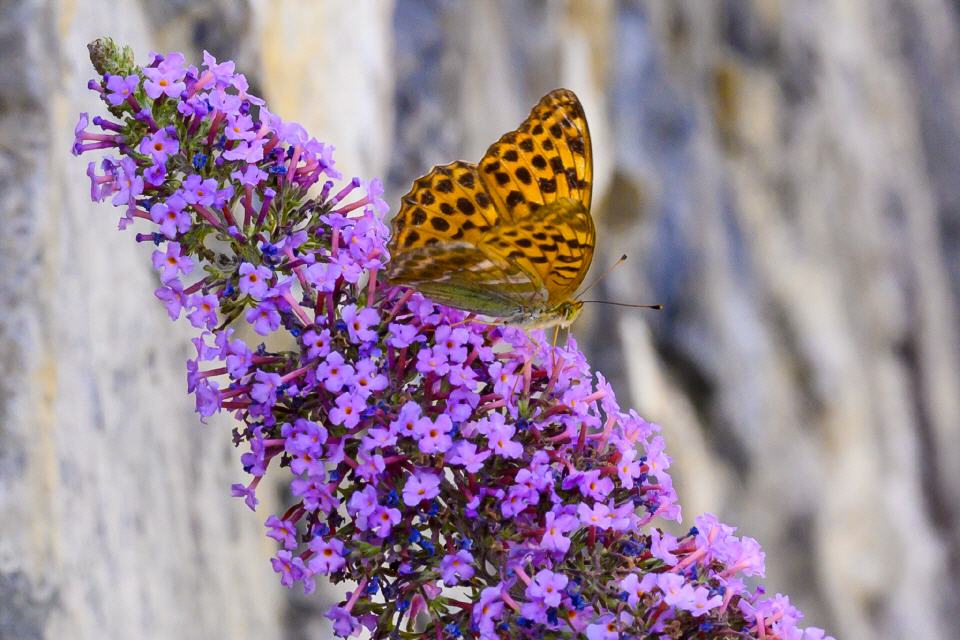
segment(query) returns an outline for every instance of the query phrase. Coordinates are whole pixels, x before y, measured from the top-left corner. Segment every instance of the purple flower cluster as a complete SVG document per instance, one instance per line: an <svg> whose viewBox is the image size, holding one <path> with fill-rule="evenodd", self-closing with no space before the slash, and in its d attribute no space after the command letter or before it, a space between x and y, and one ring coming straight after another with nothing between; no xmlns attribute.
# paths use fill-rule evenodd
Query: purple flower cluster
<svg viewBox="0 0 960 640"><path fill-rule="evenodd" d="M679 538L652 526L656 519L681 520L660 428L621 408L604 376L593 373L573 340L553 348L541 333L476 323L463 312L436 305L419 294L379 283L377 274L389 259L381 183L354 179L337 189L332 148L270 112L230 62L219 63L207 53L198 68L176 53L152 56L144 68L134 66L130 52L102 39L91 48L100 77L89 84L105 101L112 119L80 117L74 153L110 148L120 155L88 165L92 198L122 207L121 229L140 218L153 226L136 239L154 244L159 297L173 320L183 315L199 332L186 378L201 417L228 410L239 420L233 435L250 481L232 488L254 510L258 485L270 467L286 470L293 505L266 520L267 534L281 547L271 562L282 584L313 591L316 577L357 583L349 597L327 613L338 636L352 636L365 627L376 637L473 637L702 638L727 636L813 640L826 637L819 629L796 627L801 615L785 596L766 597L761 589L746 586L744 577L764 575L764 556L758 544L707 514ZM286 335L285 347L250 346L244 337Z"/></svg>

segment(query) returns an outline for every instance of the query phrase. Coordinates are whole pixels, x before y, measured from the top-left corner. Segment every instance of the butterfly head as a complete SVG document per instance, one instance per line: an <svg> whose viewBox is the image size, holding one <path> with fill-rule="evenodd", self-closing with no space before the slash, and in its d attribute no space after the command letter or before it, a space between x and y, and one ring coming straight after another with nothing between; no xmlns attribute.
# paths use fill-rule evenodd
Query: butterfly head
<svg viewBox="0 0 960 640"><path fill-rule="evenodd" d="M528 329L544 329L558 326L562 328L567 328L575 321L583 307L583 301L572 300L561 303L553 307L544 309L540 312L525 310L506 320L506 324L512 324Z"/></svg>
<svg viewBox="0 0 960 640"><path fill-rule="evenodd" d="M583 307L584 302L577 300L563 302L553 309L558 324L563 328L567 328L573 323L580 313Z"/></svg>

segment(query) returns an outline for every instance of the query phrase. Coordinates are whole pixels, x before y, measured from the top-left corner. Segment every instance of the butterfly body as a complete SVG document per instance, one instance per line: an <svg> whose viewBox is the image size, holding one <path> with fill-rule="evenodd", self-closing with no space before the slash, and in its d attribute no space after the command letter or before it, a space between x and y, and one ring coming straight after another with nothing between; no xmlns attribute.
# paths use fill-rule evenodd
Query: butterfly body
<svg viewBox="0 0 960 640"><path fill-rule="evenodd" d="M515 325L527 329L538 329L558 326L562 328L567 328L573 323L582 309L583 303L578 301L565 301L552 308L523 310L516 314L502 319L503 324Z"/></svg>
<svg viewBox="0 0 960 640"><path fill-rule="evenodd" d="M572 297L590 267L596 232L589 209L592 189L592 164L590 138L582 108L574 93L560 89L545 95L518 129L507 133L491 146L479 164L457 162L437 167L414 182L392 222L393 232L389 246L392 257L386 276L392 284L409 286L440 303L490 317L493 321L530 327L569 326L583 306Z"/></svg>

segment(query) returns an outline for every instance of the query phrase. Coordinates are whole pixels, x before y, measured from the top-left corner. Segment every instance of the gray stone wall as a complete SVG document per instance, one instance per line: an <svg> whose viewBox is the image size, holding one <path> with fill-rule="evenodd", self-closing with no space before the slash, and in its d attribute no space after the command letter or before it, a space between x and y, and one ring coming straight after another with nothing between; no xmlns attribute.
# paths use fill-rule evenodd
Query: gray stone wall
<svg viewBox="0 0 960 640"><path fill-rule="evenodd" d="M134 244L131 234L118 234L114 213L89 202L84 163L68 154L78 110L99 111L100 107L85 86L90 73L84 44L102 31L136 45L143 54L157 44L150 20L136 4L12 2L0 12L0 49L4 59L0 85L0 361L4 370L0 386L0 638L12 640L51 638L276 638L285 595L275 586L260 522L229 495L229 484L239 478L237 460L229 443L230 422L221 418L201 427L184 392L184 363L192 348L186 327L172 327L153 298L154 279L149 266L150 247Z"/></svg>
<svg viewBox="0 0 960 640"><path fill-rule="evenodd" d="M960 12L948 0L649 0L489 1L415 0L340 2L19 0L0 9L0 264L0 622L0 638L327 638L319 613L331 594L303 598L283 591L271 573L261 519L229 496L229 484L242 478L223 419L200 426L184 393L183 363L189 353L188 330L171 325L152 296L149 250L116 231L112 210L88 203L84 164L68 155L76 111L99 108L87 90L86 41L105 33L130 44L139 52L176 49L234 58L275 110L337 145L338 163L348 173L385 176L393 200L434 163L477 158L501 131L514 127L541 93L561 84L575 90L584 102L595 141L598 270L626 252L631 258L595 290L599 299L666 304L662 314L595 306L574 331L626 404L663 425L687 517L710 510L761 541L767 553L768 588L790 594L813 623L841 638L956 638L960 549L960 337L957 330L960 260Z"/></svg>

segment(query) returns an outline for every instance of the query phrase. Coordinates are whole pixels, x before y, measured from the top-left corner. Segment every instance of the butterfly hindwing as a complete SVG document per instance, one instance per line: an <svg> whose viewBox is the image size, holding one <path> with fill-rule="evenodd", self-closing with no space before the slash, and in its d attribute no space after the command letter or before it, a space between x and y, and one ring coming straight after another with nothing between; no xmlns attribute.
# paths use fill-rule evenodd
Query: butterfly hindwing
<svg viewBox="0 0 960 640"><path fill-rule="evenodd" d="M514 314L520 309L541 306L545 303L547 295L541 284L536 282L516 264L495 255L490 255L474 245L461 241L444 241L401 253L391 261L391 283L412 286L442 304L491 316L502 317Z"/></svg>

